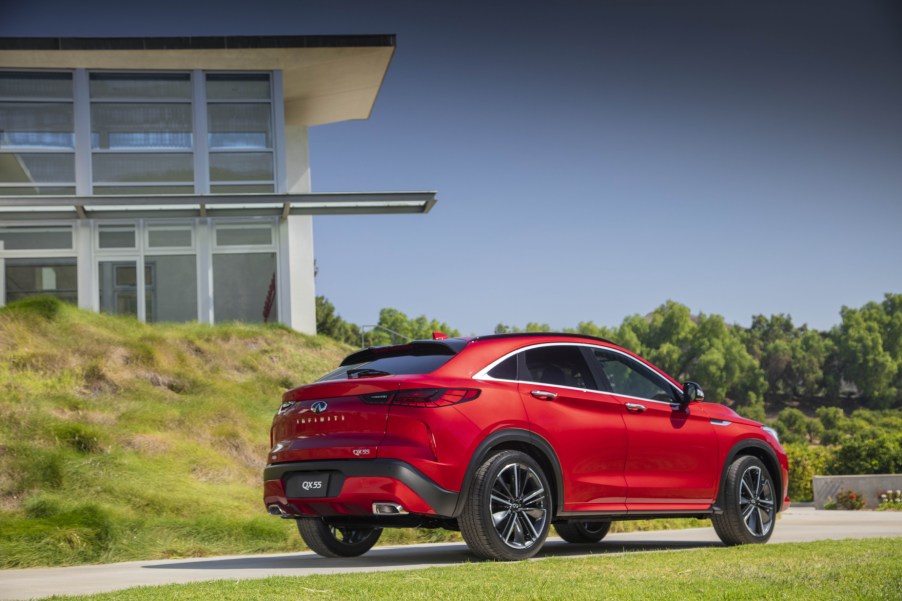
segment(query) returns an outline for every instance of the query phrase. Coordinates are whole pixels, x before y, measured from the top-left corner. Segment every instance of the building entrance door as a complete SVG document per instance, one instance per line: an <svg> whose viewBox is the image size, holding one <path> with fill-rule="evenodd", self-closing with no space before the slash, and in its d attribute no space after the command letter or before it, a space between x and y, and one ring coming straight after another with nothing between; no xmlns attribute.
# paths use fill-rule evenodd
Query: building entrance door
<svg viewBox="0 0 902 601"><path fill-rule="evenodd" d="M151 264L145 265L143 270L138 270L138 259L114 259L101 261L98 265L98 276L100 308L101 312L119 315L131 315L143 321L153 321L153 311L155 292L154 266Z"/></svg>

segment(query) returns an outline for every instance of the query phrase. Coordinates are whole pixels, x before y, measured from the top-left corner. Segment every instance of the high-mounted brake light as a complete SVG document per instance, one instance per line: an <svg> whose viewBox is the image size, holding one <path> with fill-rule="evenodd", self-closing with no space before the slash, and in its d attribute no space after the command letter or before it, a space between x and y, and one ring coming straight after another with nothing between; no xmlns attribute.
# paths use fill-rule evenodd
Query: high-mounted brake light
<svg viewBox="0 0 902 601"><path fill-rule="evenodd" d="M360 398L367 404L388 404L413 407L433 408L443 407L471 401L477 398L481 393L480 389L458 388L438 388L436 389L418 389L402 390L395 392L381 392L364 395Z"/></svg>
<svg viewBox="0 0 902 601"><path fill-rule="evenodd" d="M443 340L448 339L448 335L442 332L438 331L432 333L432 339L435 340Z"/></svg>

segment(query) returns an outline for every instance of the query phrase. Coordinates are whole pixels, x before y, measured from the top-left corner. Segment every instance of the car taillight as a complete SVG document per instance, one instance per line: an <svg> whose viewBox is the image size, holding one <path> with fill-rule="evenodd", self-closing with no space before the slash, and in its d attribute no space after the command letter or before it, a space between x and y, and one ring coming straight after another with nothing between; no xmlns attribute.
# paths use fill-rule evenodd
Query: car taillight
<svg viewBox="0 0 902 601"><path fill-rule="evenodd" d="M390 404L414 407L431 408L442 407L472 401L480 395L480 389L458 388L438 388L436 389L418 389L402 390L394 392L382 392L365 395L361 397L365 403L374 404Z"/></svg>

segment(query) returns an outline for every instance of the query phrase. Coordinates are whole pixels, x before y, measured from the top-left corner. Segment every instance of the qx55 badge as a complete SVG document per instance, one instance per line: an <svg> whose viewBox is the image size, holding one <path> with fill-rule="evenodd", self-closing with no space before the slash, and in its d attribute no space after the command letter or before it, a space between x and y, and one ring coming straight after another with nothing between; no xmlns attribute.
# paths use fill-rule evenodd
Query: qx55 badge
<svg viewBox="0 0 902 601"><path fill-rule="evenodd" d="M315 401L311 406L311 410L313 413L320 414L326 411L328 404L324 401Z"/></svg>

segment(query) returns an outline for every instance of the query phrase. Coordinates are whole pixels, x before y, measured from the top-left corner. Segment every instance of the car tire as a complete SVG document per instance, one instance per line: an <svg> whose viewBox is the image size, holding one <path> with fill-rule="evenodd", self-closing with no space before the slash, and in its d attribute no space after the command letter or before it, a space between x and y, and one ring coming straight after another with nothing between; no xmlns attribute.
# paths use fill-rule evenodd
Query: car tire
<svg viewBox="0 0 902 601"><path fill-rule="evenodd" d="M490 455L475 473L459 522L461 533L470 550L482 558L500 561L514 561L526 559L533 556L541 549L549 530L553 511L551 490L544 472L535 460L523 452L506 450Z"/></svg>
<svg viewBox="0 0 902 601"><path fill-rule="evenodd" d="M372 548L381 536L382 528L344 528L332 526L327 523L321 518L301 518L296 521L299 532L306 545L313 551L321 556L333 558L360 556Z"/></svg>
<svg viewBox="0 0 902 601"><path fill-rule="evenodd" d="M607 534L611 526L611 522L589 522L583 521L571 520L566 522L560 523L554 525L555 529L560 537L567 542L576 544L585 543L596 543L602 540Z"/></svg>
<svg viewBox="0 0 902 601"><path fill-rule="evenodd" d="M766 543L773 533L778 503L777 492L771 475L761 460L752 456L742 456L733 461L727 470L720 502L722 513L715 513L712 517L713 527L724 544L731 545Z"/></svg>

